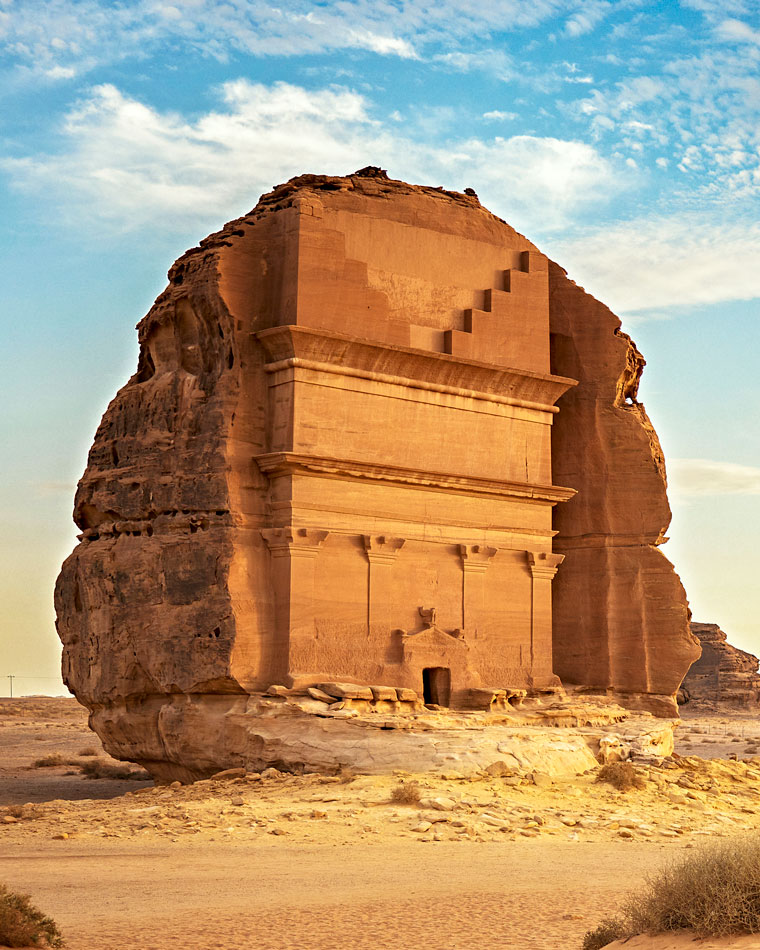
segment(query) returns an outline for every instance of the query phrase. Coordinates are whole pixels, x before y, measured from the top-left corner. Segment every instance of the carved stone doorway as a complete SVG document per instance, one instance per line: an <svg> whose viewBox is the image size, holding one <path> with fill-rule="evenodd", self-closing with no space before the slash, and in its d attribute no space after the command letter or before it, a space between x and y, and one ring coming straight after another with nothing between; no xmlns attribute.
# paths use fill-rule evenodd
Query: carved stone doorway
<svg viewBox="0 0 760 950"><path fill-rule="evenodd" d="M423 668L423 694L425 703L432 703L441 706L449 706L451 690L451 673L449 668L439 667Z"/></svg>

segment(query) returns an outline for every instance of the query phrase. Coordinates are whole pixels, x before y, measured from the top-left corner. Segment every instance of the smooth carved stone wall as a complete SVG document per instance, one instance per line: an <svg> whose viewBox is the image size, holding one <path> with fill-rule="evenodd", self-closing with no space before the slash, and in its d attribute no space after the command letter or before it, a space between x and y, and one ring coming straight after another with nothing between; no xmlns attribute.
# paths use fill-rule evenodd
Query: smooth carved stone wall
<svg viewBox="0 0 760 950"><path fill-rule="evenodd" d="M484 688L551 689L562 678L591 688L623 691L667 707L696 651L688 631L685 596L673 570L655 548L669 518L656 438L634 393L640 359L612 314L574 285L530 243L468 196L391 181L371 170L346 178L300 177L264 196L254 210L184 255L169 271L169 285L139 326L139 370L117 394L101 421L74 504L82 541L64 565L55 591L64 675L111 752L155 766L167 758L167 735L194 775L212 769L226 711L276 682L297 688L332 679L423 690L423 669L447 670L437 698L461 707Z"/></svg>

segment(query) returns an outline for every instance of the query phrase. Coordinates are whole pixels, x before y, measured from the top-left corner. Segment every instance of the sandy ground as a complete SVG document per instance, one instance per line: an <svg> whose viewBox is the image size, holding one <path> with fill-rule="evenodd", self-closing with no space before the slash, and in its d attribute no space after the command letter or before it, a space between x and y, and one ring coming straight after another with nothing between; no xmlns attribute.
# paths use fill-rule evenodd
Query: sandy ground
<svg viewBox="0 0 760 950"><path fill-rule="evenodd" d="M53 754L80 764L99 742L87 728L85 714L73 700L0 700L0 881L27 894L59 923L71 950L173 950L177 947L336 950L417 946L432 950L456 950L494 945L529 950L578 950L584 933L614 911L618 902L653 870L713 837L734 835L760 827L760 759L750 759L760 734L760 722L748 716L704 715L689 708L677 734L678 768L645 770L646 788L624 794L587 776L546 787L507 785L502 779L392 775L387 777L262 774L179 787L154 787L151 782L85 779L74 764L34 768L32 763ZM416 780L422 788L423 804L402 805L389 801L394 786ZM636 942L635 949L681 947L672 943Z"/></svg>

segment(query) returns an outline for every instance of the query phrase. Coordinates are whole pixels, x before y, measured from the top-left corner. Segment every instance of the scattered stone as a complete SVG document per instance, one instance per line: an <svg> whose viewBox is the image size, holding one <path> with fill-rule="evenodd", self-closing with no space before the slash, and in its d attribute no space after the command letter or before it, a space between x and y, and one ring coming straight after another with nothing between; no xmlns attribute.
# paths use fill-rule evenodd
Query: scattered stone
<svg viewBox="0 0 760 950"><path fill-rule="evenodd" d="M418 702L418 694L414 690L407 688L401 688L397 687L396 690L398 700L403 702L414 703Z"/></svg>
<svg viewBox="0 0 760 950"><path fill-rule="evenodd" d="M452 811L457 807L457 803L453 799L446 797L434 797L432 798L422 798L419 803L421 808L434 809L440 811Z"/></svg>
<svg viewBox="0 0 760 950"><path fill-rule="evenodd" d="M374 685L369 687L372 693L373 699L376 701L385 701L396 702L398 698L396 688L385 686L376 686Z"/></svg>
<svg viewBox="0 0 760 950"><path fill-rule="evenodd" d="M541 787L547 787L553 785L553 781L550 775L541 771L534 771L531 776L534 785Z"/></svg>
<svg viewBox="0 0 760 950"><path fill-rule="evenodd" d="M332 704L335 702L335 698L322 690L315 687L309 687L307 690L307 694L312 698L323 703Z"/></svg>
<svg viewBox="0 0 760 950"><path fill-rule="evenodd" d="M367 686L341 682L319 683L318 688L327 694L338 699L373 700L373 695L371 688Z"/></svg>
<svg viewBox="0 0 760 950"><path fill-rule="evenodd" d="M232 779L243 778L246 776L246 768L231 768L216 773L211 777L213 781L223 781Z"/></svg>

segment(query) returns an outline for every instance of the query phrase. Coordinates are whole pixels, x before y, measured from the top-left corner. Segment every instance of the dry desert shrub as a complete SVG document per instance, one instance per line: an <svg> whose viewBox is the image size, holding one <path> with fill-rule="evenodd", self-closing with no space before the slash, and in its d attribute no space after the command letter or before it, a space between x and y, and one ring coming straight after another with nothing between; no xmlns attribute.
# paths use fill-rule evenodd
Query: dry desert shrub
<svg viewBox="0 0 760 950"><path fill-rule="evenodd" d="M94 747L86 747L78 752L79 757L93 757L98 755L98 750Z"/></svg>
<svg viewBox="0 0 760 950"><path fill-rule="evenodd" d="M626 936L625 930L620 922L613 919L607 919L601 922L594 931L587 932L583 939L582 950L599 950L616 940Z"/></svg>
<svg viewBox="0 0 760 950"><path fill-rule="evenodd" d="M53 753L47 755L42 758L36 760L33 764L33 768L43 768L54 767L71 764L71 762L58 753Z"/></svg>
<svg viewBox="0 0 760 950"><path fill-rule="evenodd" d="M421 796L421 790L419 785L416 781L411 781L406 783L401 783L392 789L390 798L392 802L399 804L405 804L410 805L419 803Z"/></svg>
<svg viewBox="0 0 760 950"><path fill-rule="evenodd" d="M596 782L604 782L612 785L620 791L628 791L632 789L641 789L645 787L645 781L631 762L612 762L602 766L596 776Z"/></svg>
<svg viewBox="0 0 760 950"><path fill-rule="evenodd" d="M0 945L13 948L28 947L63 947L63 940L55 922L32 905L28 896L14 893L7 889L4 885L0 884Z"/></svg>
<svg viewBox="0 0 760 950"><path fill-rule="evenodd" d="M646 933L652 934L685 929L693 931L697 937L723 937L735 934L760 933L760 837L728 840L717 845L705 846L687 858L669 865L648 879L646 887L641 893L629 899L617 920L605 920L596 930L586 933L582 950L597 950L615 939ZM605 935L614 933L604 943Z"/></svg>
<svg viewBox="0 0 760 950"><path fill-rule="evenodd" d="M128 764L122 765L110 763L100 759L79 763L80 770L87 778L96 779L133 780L147 781L150 777L146 771L140 768L136 768Z"/></svg>

